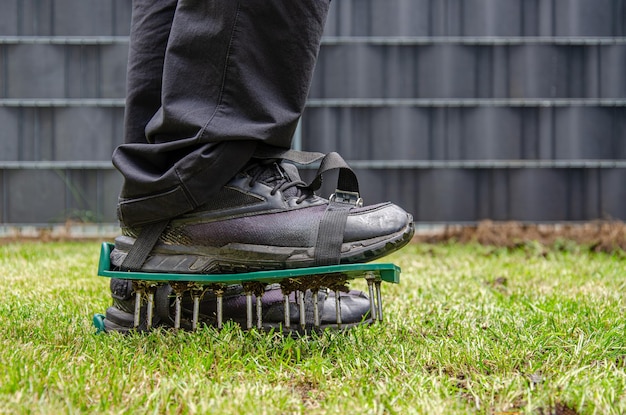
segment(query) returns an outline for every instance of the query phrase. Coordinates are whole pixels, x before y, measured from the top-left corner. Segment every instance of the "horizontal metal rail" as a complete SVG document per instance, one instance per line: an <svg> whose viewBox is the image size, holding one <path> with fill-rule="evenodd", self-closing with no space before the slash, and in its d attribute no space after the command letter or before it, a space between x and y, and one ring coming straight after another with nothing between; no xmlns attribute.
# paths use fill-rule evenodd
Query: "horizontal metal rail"
<svg viewBox="0 0 626 415"><path fill-rule="evenodd" d="M128 36L0 36L0 45L38 44L59 45L87 45L92 46L99 45L126 44L130 41Z"/></svg>
<svg viewBox="0 0 626 415"><path fill-rule="evenodd" d="M313 108L328 107L454 107L626 107L626 99L580 98L530 98L526 99L516 98L507 99L499 98L364 98L326 98L324 99L309 99L306 105ZM50 108L61 107L125 107L125 99L121 98L37 98L33 99L0 99L0 107Z"/></svg>
<svg viewBox="0 0 626 415"><path fill-rule="evenodd" d="M561 160L525 160L517 159L515 160L349 160L348 164L352 167L358 169L520 169L525 168L544 169L626 169L626 160L597 160L583 159ZM0 161L0 170L60 170L64 169L75 170L111 170L115 168L110 161ZM318 168L315 164L308 166L302 168Z"/></svg>
<svg viewBox="0 0 626 415"><path fill-rule="evenodd" d="M537 44L567 46L596 46L626 44L626 37L567 37L535 36L327 36L322 38L322 44L327 45L343 45L350 44L404 46L439 45L443 44L477 46L500 46L533 45Z"/></svg>
<svg viewBox="0 0 626 415"><path fill-rule="evenodd" d="M412 98L340 98L336 99L311 99L307 101L307 107L573 107L626 107L626 99L569 98L536 98L520 99L514 98L510 99L490 98L448 98L434 99Z"/></svg>
<svg viewBox="0 0 626 415"><path fill-rule="evenodd" d="M62 170L66 169L73 170L106 170L115 169L111 161L0 161L0 170Z"/></svg>
<svg viewBox="0 0 626 415"><path fill-rule="evenodd" d="M322 40L322 45L352 45L411 46L450 44L474 46L504 46L527 45L592 46L615 45L626 44L626 37L621 37L547 36L324 36ZM130 41L128 36L0 36L0 45L37 44L66 45L99 45L126 44Z"/></svg>
<svg viewBox="0 0 626 415"><path fill-rule="evenodd" d="M529 168L538 169L607 169L626 168L626 160L355 160L347 162L352 168L383 169L525 169Z"/></svg>
<svg viewBox="0 0 626 415"><path fill-rule="evenodd" d="M15 107L38 108L63 107L125 107L125 99L121 98L33 98L31 99L0 99L0 107Z"/></svg>

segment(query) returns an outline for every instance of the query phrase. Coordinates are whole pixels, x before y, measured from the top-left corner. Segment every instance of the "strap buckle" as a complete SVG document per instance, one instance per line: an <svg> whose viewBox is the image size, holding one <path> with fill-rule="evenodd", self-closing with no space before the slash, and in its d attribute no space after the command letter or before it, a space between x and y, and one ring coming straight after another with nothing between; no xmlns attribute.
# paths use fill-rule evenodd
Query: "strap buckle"
<svg viewBox="0 0 626 415"><path fill-rule="evenodd" d="M363 207L363 200L360 196L358 192L353 192L336 189L334 193L329 197L329 201L332 202L342 203L349 204L353 205L357 207Z"/></svg>

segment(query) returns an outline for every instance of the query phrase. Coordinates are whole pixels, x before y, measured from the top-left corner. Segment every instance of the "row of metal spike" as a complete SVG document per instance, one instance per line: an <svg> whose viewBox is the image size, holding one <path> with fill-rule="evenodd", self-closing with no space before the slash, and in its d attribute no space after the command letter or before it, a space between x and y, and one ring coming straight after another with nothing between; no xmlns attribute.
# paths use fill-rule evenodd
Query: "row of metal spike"
<svg viewBox="0 0 626 415"><path fill-rule="evenodd" d="M223 290L219 288L206 288L212 286L199 283L183 283L177 282L171 284L175 295L174 305L175 309L174 322L174 329L180 329L182 314L182 298L185 291L190 291L193 302L193 308L191 324L191 331L198 329L200 301L202 296L208 290L212 290L216 297L216 322L218 330L223 327ZM147 304L146 311L146 329L152 329L155 305L154 300L154 293L160 283L156 282L135 280L133 285L135 290L134 329L138 329L141 323L141 312L143 300L146 299ZM364 275L368 285L371 319L375 322L383 320L382 296L381 291L381 280L373 273L369 272ZM255 325L253 298L253 290L246 290L246 329L252 329ZM296 290L296 297L299 308L299 323L301 330L307 326L305 308L304 291ZM321 325L319 302L319 291L312 296L313 306L313 327L318 329ZM263 327L262 291L256 293L256 326L260 331ZM289 294L284 294L284 324L283 329L287 331L291 330L291 323ZM336 319L336 328L342 328L341 298L339 289L335 293Z"/></svg>

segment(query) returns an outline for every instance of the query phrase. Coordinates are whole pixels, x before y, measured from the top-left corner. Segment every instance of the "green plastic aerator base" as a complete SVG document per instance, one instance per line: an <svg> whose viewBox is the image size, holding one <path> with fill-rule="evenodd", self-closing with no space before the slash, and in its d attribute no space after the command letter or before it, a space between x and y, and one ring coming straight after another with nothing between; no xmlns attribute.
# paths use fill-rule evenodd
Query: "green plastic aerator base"
<svg viewBox="0 0 626 415"><path fill-rule="evenodd" d="M337 265L229 274L175 274L122 271L111 269L110 254L114 244L104 242L101 247L98 271L98 276L132 280L135 296L134 327L139 327L142 318L141 313L142 305L147 303L146 312L146 328L151 329L154 306L154 293L157 287L169 283L175 296L175 308L174 329L180 328L182 295L186 292L190 292L193 302L192 331L198 327L199 304L201 297L208 291L212 291L216 297L217 305L216 320L218 329L223 325L222 295L226 287L232 285L242 285L247 299L247 329L254 328L252 295L256 295L256 327L262 328L262 307L260 299L267 284L280 284L284 296L285 306L285 328L290 329L290 321L288 301L289 293L295 292L300 306L300 325L303 329L307 324L305 318L304 291L309 290L316 292L322 289L334 290L337 314L337 326L341 328L341 312L339 291L345 291L350 280L364 278L368 285L370 304L370 316L372 321L382 321L383 316L382 305L381 282L399 283L400 267L390 263L372 263ZM313 302L313 329L320 326L320 319L317 301ZM105 331L102 315L97 314L94 318L94 324L98 331ZM312 297L317 300L317 294Z"/></svg>

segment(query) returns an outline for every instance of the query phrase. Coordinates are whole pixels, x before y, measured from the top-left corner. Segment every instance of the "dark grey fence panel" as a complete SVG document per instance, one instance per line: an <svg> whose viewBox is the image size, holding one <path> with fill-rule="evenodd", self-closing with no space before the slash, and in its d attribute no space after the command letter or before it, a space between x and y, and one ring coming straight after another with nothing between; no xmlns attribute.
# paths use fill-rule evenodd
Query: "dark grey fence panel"
<svg viewBox="0 0 626 415"><path fill-rule="evenodd" d="M3 187L5 191L3 204L7 211L2 213L8 223L32 223L63 222L65 210L64 202L65 186L58 176L45 171L22 169L4 173Z"/></svg>
<svg viewBox="0 0 626 415"><path fill-rule="evenodd" d="M130 0L3 0L0 18L0 35L37 36L106 36L127 35L129 31L130 11Z"/></svg>
<svg viewBox="0 0 626 415"><path fill-rule="evenodd" d="M64 64L64 48L56 45L11 45L6 47L6 74L5 79L6 85L3 89L7 91L7 98L42 98L63 97L65 81L63 70Z"/></svg>
<svg viewBox="0 0 626 415"><path fill-rule="evenodd" d="M346 107L328 108L323 106L307 109L303 124L303 144L308 149L318 148L322 151L338 150L351 160L510 160L595 159L626 160L626 107L568 106L544 108L539 103L533 107L489 106L431 106L383 107L375 106L363 108Z"/></svg>
<svg viewBox="0 0 626 415"><path fill-rule="evenodd" d="M2 133L0 133L2 138L0 141L0 162L7 161L12 161L19 160L19 154L20 144L18 140L20 127L20 122L17 110L8 108L0 108L0 124Z"/></svg>
<svg viewBox="0 0 626 415"><path fill-rule="evenodd" d="M366 202L392 200L412 211L419 222L470 222L482 219L541 221L575 221L612 217L626 220L626 0L334 0L331 10L316 72L297 145L308 150L339 152L357 168ZM110 164L110 153L121 142L131 0L6 0L0 14L0 219L2 223L52 224L70 219L115 222L115 206L121 179ZM335 190L326 184L321 193L326 194Z"/></svg>
<svg viewBox="0 0 626 415"><path fill-rule="evenodd" d="M44 225L51 223L62 223L68 220L98 222L111 222L115 215L115 208L120 182L118 175L114 170L108 169L24 168L2 170L0 176L0 217L3 223L30 224Z"/></svg>
<svg viewBox="0 0 626 415"><path fill-rule="evenodd" d="M0 161L110 161L113 150L121 141L123 125L123 108L115 108L63 106L59 107L0 107L0 122L2 122L2 150L0 154Z"/></svg>
<svg viewBox="0 0 626 415"><path fill-rule="evenodd" d="M14 35L18 34L18 30L19 24L17 16L18 16L18 8L19 0L5 0L2 5L2 11L3 11L0 15L0 34L5 35L9 34Z"/></svg>
<svg viewBox="0 0 626 415"><path fill-rule="evenodd" d="M123 119L122 109L85 108L79 107L77 108L62 108L54 110L55 120L53 133L54 147L54 160L97 160L106 161L110 160L114 147L121 143ZM119 137L115 141L113 137Z"/></svg>
<svg viewBox="0 0 626 415"><path fill-rule="evenodd" d="M626 95L626 81L621 70L626 67L626 40L616 44L595 44L585 45L582 40L576 45L553 45L538 43L528 40L526 44L501 44L495 40L478 42L474 44L455 44L453 40L443 44L429 43L423 44L380 45L363 42L356 44L331 44L324 47L320 56L314 85L311 91L311 98L464 98L590 98L623 99Z"/></svg>
<svg viewBox="0 0 626 415"><path fill-rule="evenodd" d="M38 43L14 43L0 45L0 98L11 99L81 98L123 98L125 91L125 77L128 48L127 43L111 43L87 45Z"/></svg>
<svg viewBox="0 0 626 415"><path fill-rule="evenodd" d="M626 32L626 12L623 0L435 0L342 0L333 5L327 28L328 36L571 36L624 36Z"/></svg>

